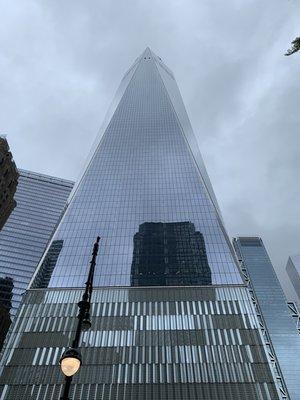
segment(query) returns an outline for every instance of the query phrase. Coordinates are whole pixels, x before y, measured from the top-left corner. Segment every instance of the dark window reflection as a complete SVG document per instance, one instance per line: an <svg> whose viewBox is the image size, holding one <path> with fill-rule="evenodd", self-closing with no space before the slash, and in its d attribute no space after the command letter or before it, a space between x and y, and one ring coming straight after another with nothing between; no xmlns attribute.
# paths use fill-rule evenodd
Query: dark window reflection
<svg viewBox="0 0 300 400"><path fill-rule="evenodd" d="M199 232L195 230L194 224L190 222L156 223L147 222L139 225L139 232L134 235L134 243L133 260L131 270L131 286L177 286L200 285L211 285L211 271L208 263L203 235Z"/></svg>
<svg viewBox="0 0 300 400"><path fill-rule="evenodd" d="M34 288L47 288L57 261L58 257L63 246L63 240L56 240L52 242L46 255L41 266L32 286Z"/></svg>
<svg viewBox="0 0 300 400"><path fill-rule="evenodd" d="M6 277L4 278L0 278L0 350L1 350L7 333L9 329L11 323L11 319L10 312L12 305L11 303L13 287L14 287L13 283L13 279L10 277Z"/></svg>

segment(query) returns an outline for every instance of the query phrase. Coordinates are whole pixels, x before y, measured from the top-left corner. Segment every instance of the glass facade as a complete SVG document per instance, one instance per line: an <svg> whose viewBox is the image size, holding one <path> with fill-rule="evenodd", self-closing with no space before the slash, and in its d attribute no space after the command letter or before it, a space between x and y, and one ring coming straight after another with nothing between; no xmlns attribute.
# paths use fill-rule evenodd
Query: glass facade
<svg viewBox="0 0 300 400"><path fill-rule="evenodd" d="M18 185L15 197L17 204L2 230L0 232L0 303L7 313L9 318L14 315L21 301L22 295L25 292L41 258L52 233L66 204L67 199L73 186L72 182L44 175L22 170L19 170L19 174ZM7 303L8 293L10 297L9 304Z"/></svg>
<svg viewBox="0 0 300 400"><path fill-rule="evenodd" d="M173 400L200 399L211 400L246 399L277 400L278 396L250 296L244 286L206 287L138 288L97 288L93 293L93 304L91 312L93 327L83 334L80 345L84 362L78 374L74 376L70 399L114 399L131 400L142 399ZM74 335L76 326L77 304L83 292L77 289L46 289L28 291L8 344L10 354L0 380L1 400L24 399L47 400L61 398L63 379L58 363L60 357Z"/></svg>
<svg viewBox="0 0 300 400"><path fill-rule="evenodd" d="M199 160L200 153L196 143L191 141L184 129L186 114L183 104L179 104L180 94L174 79L155 55L148 49L139 59L123 80L118 93L122 93L103 135L73 195L67 210L53 238L63 242L48 287L75 287L82 286L86 278L91 245L98 234L101 238L98 259L99 267L95 274L95 286L103 286L130 285L134 250L134 238L141 225L147 223L182 223L188 220L203 237L212 284L238 284L243 282L232 255L232 250L220 218L214 196L204 169ZM166 84L166 79L172 80Z"/></svg>
<svg viewBox="0 0 300 400"><path fill-rule="evenodd" d="M283 377L291 400L298 400L300 391L300 382L299 378L300 374L300 336L288 308L286 299L273 267L263 243L261 239L256 237L240 237L234 240L234 246L241 259L249 277L254 292L259 304L265 326L266 326Z"/></svg>

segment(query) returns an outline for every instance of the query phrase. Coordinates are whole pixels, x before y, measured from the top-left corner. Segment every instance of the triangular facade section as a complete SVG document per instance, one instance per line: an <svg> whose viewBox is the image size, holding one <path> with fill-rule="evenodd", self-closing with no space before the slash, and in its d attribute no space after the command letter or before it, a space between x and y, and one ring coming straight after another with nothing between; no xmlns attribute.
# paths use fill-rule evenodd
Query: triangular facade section
<svg viewBox="0 0 300 400"><path fill-rule="evenodd" d="M231 246L224 228L215 196L205 169L197 143L172 72L163 63L148 47L124 76L85 169L73 192L67 209L51 241L60 241L62 246L53 266L49 287L80 287L85 282L90 255L91 247L98 234L101 238L94 286L129 286L142 281L144 286L163 285L190 285L243 284L242 279L233 255ZM201 271L205 271L206 277L200 280Z"/></svg>

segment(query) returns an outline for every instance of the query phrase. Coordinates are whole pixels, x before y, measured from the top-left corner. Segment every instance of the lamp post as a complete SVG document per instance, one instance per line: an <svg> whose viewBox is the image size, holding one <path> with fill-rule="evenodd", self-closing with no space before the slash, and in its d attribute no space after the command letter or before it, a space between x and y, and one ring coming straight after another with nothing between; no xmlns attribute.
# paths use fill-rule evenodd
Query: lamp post
<svg viewBox="0 0 300 400"><path fill-rule="evenodd" d="M65 377L65 382L63 394L60 400L69 400L69 391L73 376L79 369L82 363L81 355L78 349L80 339L82 331L87 331L91 327L90 314L91 294L92 296L94 272L96 263L96 259L98 252L100 237L98 236L94 244L87 282L85 284L85 290L81 300L78 304L79 310L77 318L78 318L77 328L76 330L75 337L72 343L72 347L68 348L64 353L59 361L61 369Z"/></svg>

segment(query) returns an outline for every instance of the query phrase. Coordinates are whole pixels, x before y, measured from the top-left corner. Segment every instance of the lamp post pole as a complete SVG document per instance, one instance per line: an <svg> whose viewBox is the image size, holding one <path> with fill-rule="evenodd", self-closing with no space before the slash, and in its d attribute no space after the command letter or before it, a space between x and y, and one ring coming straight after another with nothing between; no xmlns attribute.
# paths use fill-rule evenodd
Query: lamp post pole
<svg viewBox="0 0 300 400"><path fill-rule="evenodd" d="M100 237L98 236L94 244L87 282L85 284L85 290L81 300L78 304L79 310L77 318L78 318L77 328L74 339L72 342L72 347L66 350L60 359L60 363L62 371L65 375L65 382L63 394L60 400L69 400L69 393L73 375L79 370L81 363L81 357L78 348L82 331L87 331L91 327L90 316L91 297L93 289L93 281L96 262L96 259L98 252Z"/></svg>

